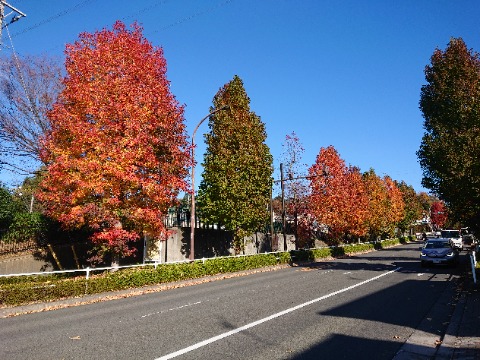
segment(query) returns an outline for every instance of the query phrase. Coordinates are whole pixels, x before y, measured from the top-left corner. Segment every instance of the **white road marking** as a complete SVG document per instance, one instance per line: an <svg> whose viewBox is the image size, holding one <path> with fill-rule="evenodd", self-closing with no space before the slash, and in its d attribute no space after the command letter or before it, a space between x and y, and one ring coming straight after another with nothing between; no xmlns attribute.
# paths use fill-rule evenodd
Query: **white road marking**
<svg viewBox="0 0 480 360"><path fill-rule="evenodd" d="M203 303L200 301L194 303L190 303L176 307L165 310L160 311L143 315L141 318L145 318L151 316L160 314L171 311L176 310L177 310L184 308Z"/></svg>
<svg viewBox="0 0 480 360"><path fill-rule="evenodd" d="M353 273L350 271L347 272L343 273L344 275Z"/></svg>
<svg viewBox="0 0 480 360"><path fill-rule="evenodd" d="M418 273L417 276L419 277L424 275L424 273Z"/></svg>
<svg viewBox="0 0 480 360"><path fill-rule="evenodd" d="M172 359L179 356L200 348L217 341L238 333L287 314L313 304L331 297L353 289L398 271L402 268L398 266L398 268L366 280L356 284L320 297L298 305L287 309L243 326L205 340L185 348L158 358L154 360L165 360Z"/></svg>

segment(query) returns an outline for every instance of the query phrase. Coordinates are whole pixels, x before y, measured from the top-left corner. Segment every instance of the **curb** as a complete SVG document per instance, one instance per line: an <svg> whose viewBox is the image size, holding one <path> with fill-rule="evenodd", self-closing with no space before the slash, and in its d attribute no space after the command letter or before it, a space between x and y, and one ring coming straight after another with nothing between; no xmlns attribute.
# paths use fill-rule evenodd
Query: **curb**
<svg viewBox="0 0 480 360"><path fill-rule="evenodd" d="M0 307L0 319L5 318L60 309L120 299L152 293L210 282L237 277L246 276L257 273L269 272L291 267L286 264L282 264L262 268L246 270L236 272L213 275L198 278L141 287L96 294L92 294L79 297L52 301L50 302L40 302L17 306L5 307Z"/></svg>
<svg viewBox="0 0 480 360"><path fill-rule="evenodd" d="M445 334L442 342L436 354L435 359L443 360L452 359L455 351L458 345L458 339L457 337L462 320L465 310L466 300L465 291L462 291L462 294L456 306Z"/></svg>

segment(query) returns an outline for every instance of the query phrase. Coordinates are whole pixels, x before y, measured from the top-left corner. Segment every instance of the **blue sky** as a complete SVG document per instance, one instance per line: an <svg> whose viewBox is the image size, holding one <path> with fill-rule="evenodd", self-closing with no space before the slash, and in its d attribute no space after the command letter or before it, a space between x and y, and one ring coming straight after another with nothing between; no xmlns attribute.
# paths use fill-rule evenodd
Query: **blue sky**
<svg viewBox="0 0 480 360"><path fill-rule="evenodd" d="M218 89L237 75L242 79L251 101L251 107L266 125L269 146L274 157L275 178L279 177L279 167L286 135L295 132L306 150L302 160L309 166L314 163L320 148L333 145L347 164L355 165L363 171L373 168L379 176L388 175L397 180L403 180L420 192L422 172L416 157L423 133L423 119L418 108L420 89L425 82L423 71L436 47L444 50L451 37L462 37L469 48L480 51L480 3L476 0L408 0L396 1L374 0L200 0L127 1L119 0L7 0L28 16L9 26L14 48L20 55L45 53L62 57L65 44L76 41L79 33L109 28L118 19L130 24L135 20L144 27L144 36L155 45L164 49L171 89L179 102L186 105L185 116L189 135L206 114ZM200 163L205 150L202 134L209 129L205 122L197 134L196 160ZM4 28L2 53L6 54L12 51L8 33ZM0 181L16 183L22 180L2 172ZM202 173L199 165L195 173Z"/></svg>

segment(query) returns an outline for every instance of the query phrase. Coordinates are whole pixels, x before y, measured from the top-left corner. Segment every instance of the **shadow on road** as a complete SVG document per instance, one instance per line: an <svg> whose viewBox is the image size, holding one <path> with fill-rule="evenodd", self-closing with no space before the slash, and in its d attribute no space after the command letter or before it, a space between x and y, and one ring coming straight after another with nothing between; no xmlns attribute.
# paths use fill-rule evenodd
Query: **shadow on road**
<svg viewBox="0 0 480 360"><path fill-rule="evenodd" d="M376 256L365 255L351 257L351 261L343 259L327 262L318 262L310 265L311 269L319 269L326 268L338 270L370 270L387 271L398 267L402 268L397 272L410 276L406 280L383 289L373 294L359 298L354 301L318 313L319 316L325 316L350 319L355 318L378 324L378 332L382 331L382 324L390 324L414 330L422 326L421 331L431 335L433 339L430 346L410 344L410 351L417 354L434 354L436 350L435 339L442 339L446 331L457 301L462 282L462 277L466 264L465 256L461 255L461 263L457 268L442 267L421 268L418 260L412 261L412 257L400 258L395 258L391 264L371 263L364 260L376 260ZM352 330L353 335L333 334L326 340L319 343L302 353L292 356L291 359L391 359L400 349L407 339L393 339L389 341L372 339L372 332L368 337L362 338ZM420 324L418 319L429 319ZM418 274L417 278L412 278L411 274Z"/></svg>
<svg viewBox="0 0 480 360"><path fill-rule="evenodd" d="M328 340L319 343L302 353L293 356L289 359L296 360L337 360L341 359L370 360L383 360L392 358L391 353L395 354L400 348L402 343L394 340L390 341L373 340L339 334L332 334Z"/></svg>

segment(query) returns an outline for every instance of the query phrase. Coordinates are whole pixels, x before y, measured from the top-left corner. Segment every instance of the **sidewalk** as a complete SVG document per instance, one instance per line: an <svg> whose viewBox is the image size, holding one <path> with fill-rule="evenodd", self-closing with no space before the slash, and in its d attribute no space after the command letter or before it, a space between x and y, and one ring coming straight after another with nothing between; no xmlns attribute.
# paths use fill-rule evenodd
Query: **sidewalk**
<svg viewBox="0 0 480 360"><path fill-rule="evenodd" d="M432 308L427 316L404 344L392 360L480 360L480 284L477 276L477 284L474 284L471 269L466 268L460 283L450 285ZM452 315L448 322L443 338L439 338L436 332L432 331L440 327L438 323L445 313L449 313L452 305L454 306Z"/></svg>
<svg viewBox="0 0 480 360"><path fill-rule="evenodd" d="M473 278L470 272L468 277L465 281L465 285L455 309L443 340L435 356L435 360L480 360L480 285L477 277L477 284L473 284Z"/></svg>

